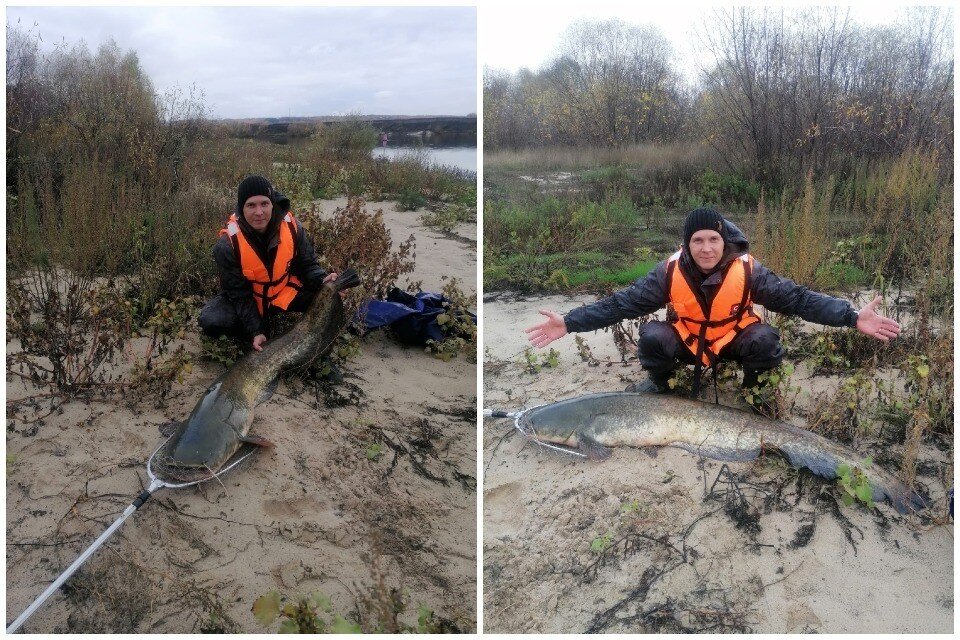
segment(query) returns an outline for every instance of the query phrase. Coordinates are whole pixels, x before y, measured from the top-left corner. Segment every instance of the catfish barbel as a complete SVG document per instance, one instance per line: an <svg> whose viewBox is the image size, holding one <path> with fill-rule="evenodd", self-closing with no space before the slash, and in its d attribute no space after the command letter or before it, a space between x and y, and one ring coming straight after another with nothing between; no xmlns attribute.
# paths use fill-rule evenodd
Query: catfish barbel
<svg viewBox="0 0 960 640"><path fill-rule="evenodd" d="M578 450L587 457L601 460L610 456L610 447L674 446L701 456L723 461L747 461L755 459L763 452L781 453L793 467L808 469L816 475L829 479L836 479L838 466L844 464L853 469L861 458L855 451L809 431L784 422L767 419L739 409L659 394L615 392L585 395L522 411L516 421L517 428L532 439ZM875 503L887 498L901 515L926 507L924 499L887 471L873 465L862 471L869 480Z"/></svg>
<svg viewBox="0 0 960 640"><path fill-rule="evenodd" d="M186 421L170 424L163 434L171 436L161 451L171 468L184 472L204 470L213 474L236 453L243 442L264 446L273 446L268 440L249 434L254 415L254 406L269 397L280 370L304 366L327 352L347 323L339 292L361 284L360 278L352 268L348 268L333 281L323 284L308 310L286 334L266 343L261 351L252 351L239 360L209 387Z"/></svg>

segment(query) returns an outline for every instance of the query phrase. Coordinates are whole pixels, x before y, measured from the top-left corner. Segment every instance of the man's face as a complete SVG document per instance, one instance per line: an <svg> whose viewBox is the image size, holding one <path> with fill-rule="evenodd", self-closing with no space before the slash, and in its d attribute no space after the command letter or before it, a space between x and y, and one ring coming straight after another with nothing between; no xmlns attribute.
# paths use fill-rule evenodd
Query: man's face
<svg viewBox="0 0 960 640"><path fill-rule="evenodd" d="M722 237L718 232L710 230L701 230L694 233L691 238L689 244L689 249L695 263L702 271L707 272L714 268L719 262L722 257L724 248L724 242Z"/></svg>
<svg viewBox="0 0 960 640"><path fill-rule="evenodd" d="M272 216L272 201L266 196L250 196L243 205L243 215L248 224L258 233L262 233L268 226Z"/></svg>

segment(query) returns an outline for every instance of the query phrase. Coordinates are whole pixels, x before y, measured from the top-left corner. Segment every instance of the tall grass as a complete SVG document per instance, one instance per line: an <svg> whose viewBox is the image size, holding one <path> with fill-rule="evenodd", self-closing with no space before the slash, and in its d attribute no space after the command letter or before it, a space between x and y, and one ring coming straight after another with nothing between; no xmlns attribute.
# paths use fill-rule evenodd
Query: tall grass
<svg viewBox="0 0 960 640"><path fill-rule="evenodd" d="M822 283L817 270L824 264L833 247L834 237L829 221L832 212L833 196L832 179L823 185L815 185L812 173L808 173L804 182L802 195L794 199L787 190L771 205L767 203L765 196L761 196L753 221L753 232L751 236L751 253L773 271L788 276L799 284L814 287Z"/></svg>
<svg viewBox="0 0 960 640"><path fill-rule="evenodd" d="M888 316L906 310L901 337L886 346L871 341L866 347L875 351L874 364L883 348L887 360L893 359L905 378L905 391L890 390L905 418L902 470L908 479L913 480L921 443L930 433L952 434L954 430L954 359L952 331L954 320L953 176L943 168L938 152L913 150L895 158L869 164L861 163L844 178L829 176L816 180L808 173L801 194L794 196L786 190L770 201L762 197L755 212L752 237L753 253L772 270L814 288L821 288L838 269L854 270L865 276L865 283L890 299L899 297L901 309L884 311ZM839 232L838 218L846 221L846 228Z"/></svg>
<svg viewBox="0 0 960 640"><path fill-rule="evenodd" d="M662 171L684 165L704 167L712 163L715 154L706 146L693 143L672 144L640 144L617 147L554 147L532 148L514 151L506 150L492 151L484 154L484 169L490 171L533 172L556 171L576 171L620 165L635 165L649 172Z"/></svg>

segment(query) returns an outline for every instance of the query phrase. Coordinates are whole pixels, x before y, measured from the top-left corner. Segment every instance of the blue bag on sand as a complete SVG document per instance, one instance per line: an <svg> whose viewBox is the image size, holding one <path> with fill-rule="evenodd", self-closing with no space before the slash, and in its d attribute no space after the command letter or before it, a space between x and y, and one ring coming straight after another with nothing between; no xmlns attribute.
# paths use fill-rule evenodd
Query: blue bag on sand
<svg viewBox="0 0 960 640"><path fill-rule="evenodd" d="M364 304L359 313L363 319L365 328L371 330L385 326L389 326L401 341L406 344L424 346L429 339L441 343L446 337L437 321L437 316L448 311L444 304L450 302L446 297L438 293L422 292L413 295L394 287L388 293L386 300L373 300ZM469 318L476 324L476 315L471 313Z"/></svg>

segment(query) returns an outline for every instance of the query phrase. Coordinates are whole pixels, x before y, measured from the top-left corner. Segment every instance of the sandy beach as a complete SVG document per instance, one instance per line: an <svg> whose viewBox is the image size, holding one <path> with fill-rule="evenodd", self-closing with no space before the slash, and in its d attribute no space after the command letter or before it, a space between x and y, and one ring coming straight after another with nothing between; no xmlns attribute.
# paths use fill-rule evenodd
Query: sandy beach
<svg viewBox="0 0 960 640"><path fill-rule="evenodd" d="M30 633L103 632L268 632L250 613L254 600L274 589L291 598L320 591L331 598L333 611L348 618L378 584L402 594L408 608L400 619L416 626L418 606L426 606L461 631L476 630L476 365L462 355L446 363L415 347L405 347L378 330L362 339L362 354L344 367L344 383L317 389L285 378L272 398L258 408L252 432L276 443L221 479L181 490L162 489L115 534L88 563L23 626ZM172 390L164 407L129 398L70 402L35 426L7 411L7 621L12 620L113 521L147 483L144 463L160 441L158 425L186 417L209 383L224 371L222 366L203 360ZM406 277L436 292L454 276L466 293L476 293L476 225L462 225L448 235L420 226L418 212L397 212L392 202L368 203L368 211L381 208L395 245L413 233L416 237L416 271ZM7 402L45 391L7 374ZM144 344L134 340L117 369L123 369ZM200 352L196 330L184 338L188 351ZM346 203L342 200L317 203L325 215Z"/></svg>
<svg viewBox="0 0 960 640"><path fill-rule="evenodd" d="M483 528L484 631L502 633L601 632L946 633L953 631L953 525L900 516L886 503L875 511L838 504L835 487L805 471L798 473L773 457L746 464L703 460L678 449L664 448L657 453L619 447L606 462L584 462L525 441L507 420L483 420L484 507ZM526 364L524 328L539 322L538 308L564 312L594 298L534 297L487 293L484 302L484 408L515 410L591 392L619 390L645 377L633 355L624 364L609 332L581 333L598 364L592 367L582 360L572 335L551 344L559 354L557 365L532 374ZM931 514L946 515L942 474L952 473L952 451L923 446L918 480L934 501ZM798 414L840 383L835 376L813 376L798 366L793 383L801 387L796 406ZM744 407L734 394L721 394L720 403ZM862 442L862 453L876 453L871 442ZM787 419L804 427L802 417Z"/></svg>

